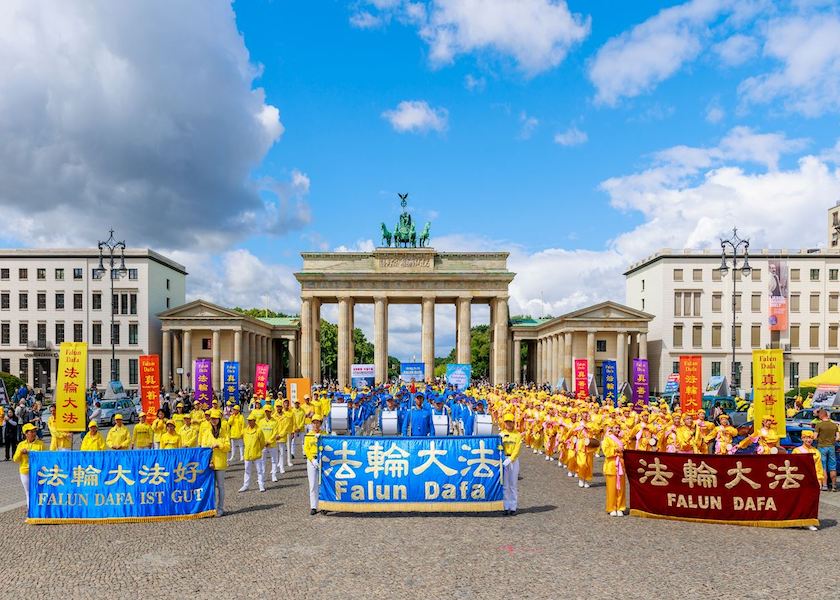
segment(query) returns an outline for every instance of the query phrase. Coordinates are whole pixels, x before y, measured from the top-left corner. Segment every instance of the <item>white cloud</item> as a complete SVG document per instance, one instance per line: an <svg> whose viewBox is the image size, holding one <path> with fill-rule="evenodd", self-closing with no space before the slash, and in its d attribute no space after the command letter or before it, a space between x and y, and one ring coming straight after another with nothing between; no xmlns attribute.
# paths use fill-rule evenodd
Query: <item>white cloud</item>
<svg viewBox="0 0 840 600"><path fill-rule="evenodd" d="M480 92L484 90L486 86L486 79L483 77L476 77L470 74L467 74L464 79L464 85L467 90L473 92Z"/></svg>
<svg viewBox="0 0 840 600"><path fill-rule="evenodd" d="M766 104L776 100L781 100L788 110L812 117L828 112L840 112L840 16L833 14L820 14L806 17L797 16L774 20L769 24L763 52L765 57L778 61L782 65L777 70L745 79L739 87L739 93L746 104Z"/></svg>
<svg viewBox="0 0 840 600"><path fill-rule="evenodd" d="M3 90L0 99L0 147L0 207L10 231L25 245L89 245L114 223L131 246L222 249L251 234L281 232L306 220L298 217L285 222L277 216L286 212L268 189L261 191L250 175L283 132L279 110L266 102L263 90L254 86L260 69L251 63L230 3L225 0L197 0L174 3L157 0L139 3L58 3L10 0L0 3L0 78Z"/></svg>
<svg viewBox="0 0 840 600"><path fill-rule="evenodd" d="M736 34L715 45L714 49L724 64L730 66L737 66L741 65L755 57L758 51L759 44L755 38L742 34Z"/></svg>
<svg viewBox="0 0 840 600"><path fill-rule="evenodd" d="M724 110L720 105L718 100L713 100L715 101L710 102L706 110L705 116L705 120L710 123L714 124L718 123L723 120L726 114Z"/></svg>
<svg viewBox="0 0 840 600"><path fill-rule="evenodd" d="M520 125L519 138L525 140L530 138L539 124L539 119L522 111L519 117Z"/></svg>
<svg viewBox="0 0 840 600"><path fill-rule="evenodd" d="M377 247L373 240L369 239L359 239L351 246L341 245L333 249L336 252L371 252Z"/></svg>
<svg viewBox="0 0 840 600"><path fill-rule="evenodd" d="M351 15L349 20L351 25L356 28L363 29L370 29L378 27L383 24L383 19L366 11L362 11Z"/></svg>
<svg viewBox="0 0 840 600"><path fill-rule="evenodd" d="M395 109L384 111L381 116L387 120L398 133L424 133L430 131L444 132L448 125L448 111L444 108L433 108L425 101L414 100L400 102Z"/></svg>
<svg viewBox="0 0 840 600"><path fill-rule="evenodd" d="M563 132L555 134L554 139L555 143L565 146L573 146L583 144L588 141L588 136L586 132L579 130L577 127L573 126Z"/></svg>
<svg viewBox="0 0 840 600"><path fill-rule="evenodd" d="M707 25L721 14L730 2L726 0L693 0L687 3L664 9L644 22L609 40L599 49L589 68L589 78L597 89L596 102L614 106L622 97L633 97L648 91L675 73L685 64L695 59L702 49Z"/></svg>

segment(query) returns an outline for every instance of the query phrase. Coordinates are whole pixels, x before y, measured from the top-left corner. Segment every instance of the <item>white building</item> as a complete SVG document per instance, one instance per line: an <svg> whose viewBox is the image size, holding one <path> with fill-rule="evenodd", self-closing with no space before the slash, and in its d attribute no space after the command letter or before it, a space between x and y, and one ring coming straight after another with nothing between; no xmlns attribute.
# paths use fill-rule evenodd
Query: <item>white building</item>
<svg viewBox="0 0 840 600"><path fill-rule="evenodd" d="M719 269L721 262L720 250L674 250L664 249L630 266L626 273L626 305L655 315L648 327L648 351L652 391L662 392L668 375L677 371L680 355L701 355L703 362L703 382L713 375L723 375L731 382L732 365L733 299L733 282L735 287L735 363L739 370L735 385L746 390L752 387L752 349L783 348L785 363L785 385L789 388L839 362L838 331L840 324L840 248L829 249L777 250L750 250L749 261L752 271L747 277L732 269L722 278ZM781 331L770 331L770 304L771 288L777 288L774 295L787 301L787 326ZM780 275L771 278L771 268Z"/></svg>
<svg viewBox="0 0 840 600"><path fill-rule="evenodd" d="M98 249L89 249L28 249L0 250L0 370L20 377L34 387L55 387L59 343L63 341L84 341L88 343L88 383L104 384L110 379L111 341L108 333L113 305L116 363L116 375L127 388L138 388L138 357L143 354L161 354L161 325L157 315L185 302L185 267L151 250L125 250L126 274L114 279L112 305L108 299L112 289L108 270L103 276L94 271L100 266Z"/></svg>

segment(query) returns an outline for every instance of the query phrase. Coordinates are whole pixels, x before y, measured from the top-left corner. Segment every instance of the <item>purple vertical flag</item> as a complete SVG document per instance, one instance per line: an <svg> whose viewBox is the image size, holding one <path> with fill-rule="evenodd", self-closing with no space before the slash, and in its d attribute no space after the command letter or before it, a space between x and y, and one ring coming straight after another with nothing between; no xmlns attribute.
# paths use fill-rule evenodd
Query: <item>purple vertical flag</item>
<svg viewBox="0 0 840 600"><path fill-rule="evenodd" d="M639 412L648 405L649 395L649 367L647 359L633 359L633 369L632 390L634 409Z"/></svg>
<svg viewBox="0 0 840 600"><path fill-rule="evenodd" d="M194 400L199 406L203 404L209 407L211 404L213 394L212 383L212 359L206 358L201 358L194 361L193 379L194 383Z"/></svg>

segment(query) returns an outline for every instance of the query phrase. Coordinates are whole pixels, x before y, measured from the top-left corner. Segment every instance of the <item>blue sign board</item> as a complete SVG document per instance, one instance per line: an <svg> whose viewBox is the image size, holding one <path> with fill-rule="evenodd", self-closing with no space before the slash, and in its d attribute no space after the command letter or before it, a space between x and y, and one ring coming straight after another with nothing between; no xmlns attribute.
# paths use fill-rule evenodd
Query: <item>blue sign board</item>
<svg viewBox="0 0 840 600"><path fill-rule="evenodd" d="M240 366L239 362L223 362L223 369L224 378L223 385L223 399L224 403L231 401L238 405L239 399L239 370Z"/></svg>
<svg viewBox="0 0 840 600"><path fill-rule="evenodd" d="M216 515L215 476L209 465L212 451L208 448L187 448L167 450L78 451L61 452L57 451L34 452L30 454L30 470L28 523L137 522L147 520L178 520Z"/></svg>
<svg viewBox="0 0 840 600"><path fill-rule="evenodd" d="M319 441L320 483L318 509L351 512L427 511L440 512L501 510L503 495L502 472L504 455L500 436L441 437L366 437L322 436Z"/></svg>
<svg viewBox="0 0 840 600"><path fill-rule="evenodd" d="M471 381L471 364L446 364L446 384L455 386L459 390L467 389L470 385Z"/></svg>
<svg viewBox="0 0 840 600"><path fill-rule="evenodd" d="M618 401L617 389L617 365L616 361L606 360L601 362L602 376L602 387L604 391L604 400L605 404L610 404L615 407Z"/></svg>
<svg viewBox="0 0 840 600"><path fill-rule="evenodd" d="M413 380L419 383L425 381L425 364L421 362L422 363L401 363L400 368L400 380L404 383L409 383Z"/></svg>

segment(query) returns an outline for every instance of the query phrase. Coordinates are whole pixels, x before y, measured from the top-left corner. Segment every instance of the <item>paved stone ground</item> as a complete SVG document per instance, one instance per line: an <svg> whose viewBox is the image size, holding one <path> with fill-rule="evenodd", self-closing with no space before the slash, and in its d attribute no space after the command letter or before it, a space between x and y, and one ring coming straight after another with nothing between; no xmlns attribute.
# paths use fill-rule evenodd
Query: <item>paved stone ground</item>
<svg viewBox="0 0 840 600"><path fill-rule="evenodd" d="M242 466L237 464L227 472L227 514L224 518L171 523L108 525L25 526L23 508L0 513L5 562L13 576L0 578L0 599L27 596L43 598L258 598L424 598L614 598L775 598L803 594L809 598L837 598L839 593L833 565L840 540L840 507L821 504L821 531L765 529L632 518L612 519L603 512L604 486L599 476L594 487L583 491L555 465L529 453L523 457L519 516L507 518L494 514L464 515L308 515L305 469L299 464L265 492L236 493L242 481ZM2 472L2 487L19 485Z"/></svg>

